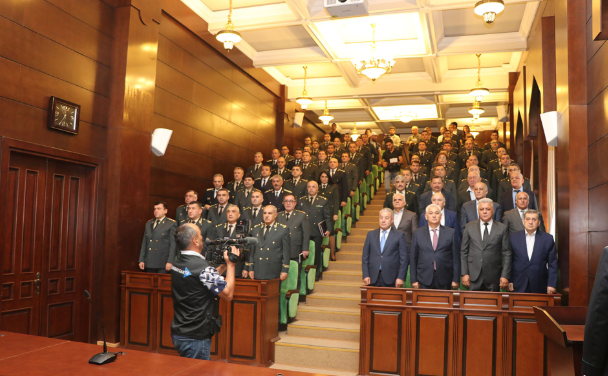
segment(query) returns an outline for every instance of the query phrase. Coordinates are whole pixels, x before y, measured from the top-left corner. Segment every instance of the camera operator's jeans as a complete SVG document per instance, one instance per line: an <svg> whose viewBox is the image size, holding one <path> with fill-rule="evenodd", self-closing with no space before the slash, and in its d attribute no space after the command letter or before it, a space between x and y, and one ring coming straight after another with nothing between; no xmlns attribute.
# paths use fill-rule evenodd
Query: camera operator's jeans
<svg viewBox="0 0 608 376"><path fill-rule="evenodd" d="M394 182L394 178L399 175L400 171L398 171L390 172L385 170L384 175L384 181L385 189L387 194L390 193L391 187L391 182Z"/></svg>
<svg viewBox="0 0 608 376"><path fill-rule="evenodd" d="M210 360L211 339L195 339L182 336L178 336L172 335L171 337L175 348L181 357L204 360Z"/></svg>

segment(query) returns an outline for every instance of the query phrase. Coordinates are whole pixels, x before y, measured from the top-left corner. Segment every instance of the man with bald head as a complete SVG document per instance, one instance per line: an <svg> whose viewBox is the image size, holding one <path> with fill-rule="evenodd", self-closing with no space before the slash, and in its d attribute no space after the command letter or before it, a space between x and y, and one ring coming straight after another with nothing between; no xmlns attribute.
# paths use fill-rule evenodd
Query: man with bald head
<svg viewBox="0 0 608 376"><path fill-rule="evenodd" d="M503 218L502 222L507 226L510 234L521 231L525 230L524 221L525 214L529 209L529 195L525 192L519 192L516 196L516 208L510 210L505 212ZM538 218L539 222L538 231L542 232L546 232L542 214L538 211Z"/></svg>
<svg viewBox="0 0 608 376"><path fill-rule="evenodd" d="M503 213L513 209L517 207L516 202L516 195L521 192L527 192L529 199L528 208L538 210L538 206L534 192L524 188L523 183L524 179L522 174L519 172L512 172L510 181L511 185L511 189L507 191L502 194L500 204L503 209Z"/></svg>
<svg viewBox="0 0 608 376"><path fill-rule="evenodd" d="M479 182L474 185L473 191L475 195L475 199L467 202L462 205L459 215L460 215L460 224L461 232L463 232L467 224L471 222L479 219L478 210L479 201L482 199L487 198L488 190L487 185L483 182ZM503 212L501 207L498 203L494 202L492 204L494 208L493 221L501 222Z"/></svg>
<svg viewBox="0 0 608 376"><path fill-rule="evenodd" d="M457 213L451 210L445 208L446 202L444 195L441 193L434 193L431 200L431 205L438 205L441 209L441 225L451 228L455 230L460 242L461 233ZM428 225L426 215L421 215L419 222L419 227L422 227Z"/></svg>
<svg viewBox="0 0 608 376"><path fill-rule="evenodd" d="M470 186L468 181L468 177L469 173L474 172L480 174L481 178L480 182L481 181L488 185L488 189L489 187L489 182L484 178L483 177L482 171L479 166L475 165L471 165L466 171L466 175L464 177L460 182L458 186L458 190L459 192L465 190ZM495 192L490 189L489 190L491 192Z"/></svg>
<svg viewBox="0 0 608 376"><path fill-rule="evenodd" d="M400 193L395 193L392 198L393 202L394 218L394 227L405 234L408 245L408 248L411 243L413 233L418 227L417 215L414 212L406 210L406 199L404 195Z"/></svg>
<svg viewBox="0 0 608 376"><path fill-rule="evenodd" d="M478 171L473 170L469 172L468 177L466 181L468 186L467 189L463 189L459 191L458 196L458 204L457 202L458 213L460 213L462 205L468 202L476 199L475 195L474 190L476 184L482 182L487 186L487 182L483 181L480 176ZM489 188L484 197L492 198L492 192ZM474 168L479 168L476 166L471 166Z"/></svg>

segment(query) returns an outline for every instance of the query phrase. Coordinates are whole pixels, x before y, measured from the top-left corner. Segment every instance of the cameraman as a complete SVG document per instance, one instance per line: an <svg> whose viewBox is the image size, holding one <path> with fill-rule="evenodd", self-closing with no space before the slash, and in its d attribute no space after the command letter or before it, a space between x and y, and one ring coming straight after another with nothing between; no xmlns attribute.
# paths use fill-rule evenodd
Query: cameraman
<svg viewBox="0 0 608 376"><path fill-rule="evenodd" d="M224 254L225 265L221 265L216 269L202 256L203 240L200 230L195 224L185 224L178 227L174 234L178 249L182 251L171 267L171 281L174 316L171 326L171 335L173 344L180 356L197 359L210 360L211 337L220 331L221 323L221 317L218 312L219 308L219 301L218 296L228 301L232 300L235 284L235 264L229 260L228 250ZM239 250L233 246L230 251L234 254L239 255ZM226 271L226 279L220 275Z"/></svg>
<svg viewBox="0 0 608 376"><path fill-rule="evenodd" d="M391 183L394 179L400 173L402 161L402 156L401 151L397 150L394 145L392 138L386 138L385 143L386 149L382 157L383 162L383 166L386 170L385 175L385 189L387 194L390 193L391 187Z"/></svg>

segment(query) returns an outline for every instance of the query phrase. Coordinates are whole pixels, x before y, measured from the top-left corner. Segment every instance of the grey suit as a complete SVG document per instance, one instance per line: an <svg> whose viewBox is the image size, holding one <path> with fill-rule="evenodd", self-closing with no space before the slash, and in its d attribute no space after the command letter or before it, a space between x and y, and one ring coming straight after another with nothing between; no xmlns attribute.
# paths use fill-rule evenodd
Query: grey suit
<svg viewBox="0 0 608 376"><path fill-rule="evenodd" d="M506 225L508 229L508 233L512 234L516 232L525 230L525 228L518 209L512 209L505 212L503 218L502 222ZM540 225L538 229L541 232L546 232L544 222L542 215L539 212L540 221Z"/></svg>
<svg viewBox="0 0 608 376"><path fill-rule="evenodd" d="M409 248L411 244L413 232L418 228L418 222L417 218L416 213L409 211L404 209L404 212L401 218L400 224L394 223L394 227L405 234L406 240Z"/></svg>
<svg viewBox="0 0 608 376"><path fill-rule="evenodd" d="M139 263L144 262L146 269L164 269L167 263L171 263L175 260L176 252L176 245L174 235L177 224L173 219L165 217L153 228L156 219L149 220L145 226L145 230L140 250Z"/></svg>
<svg viewBox="0 0 608 376"><path fill-rule="evenodd" d="M309 251L310 229L310 225L307 214L299 210L293 210L287 221L287 214L285 211L278 214L275 221L288 227L291 241L291 260L299 261L299 254L303 251Z"/></svg>
<svg viewBox="0 0 608 376"><path fill-rule="evenodd" d="M461 233L463 233L465 228L467 224L471 222L479 219L477 207L476 200L474 201L470 201L464 204L463 205L460 212L460 221ZM502 222L502 210L501 206L497 203L493 202L494 211L493 220L498 222Z"/></svg>
<svg viewBox="0 0 608 376"><path fill-rule="evenodd" d="M479 220L468 223L464 230L461 247L461 274L470 276L471 284L469 289L473 291L499 291L500 278L510 279L511 275L511 269L512 253L507 226L499 222L493 221L488 240L482 242L482 235Z"/></svg>
<svg viewBox="0 0 608 376"><path fill-rule="evenodd" d="M250 257L250 262L248 263L249 271L254 271L254 278L265 280L279 278L281 273L288 273L291 253L289 230L286 226L275 221L264 238L264 231L266 227L264 223L257 225L252 231L252 236L258 238L258 245L253 247Z"/></svg>

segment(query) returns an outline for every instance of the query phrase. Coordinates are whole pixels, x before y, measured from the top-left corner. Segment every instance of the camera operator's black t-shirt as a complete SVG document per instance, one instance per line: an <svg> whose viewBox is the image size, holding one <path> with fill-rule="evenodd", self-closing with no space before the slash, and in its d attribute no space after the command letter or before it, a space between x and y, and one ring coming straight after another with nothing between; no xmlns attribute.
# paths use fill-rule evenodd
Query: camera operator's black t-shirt
<svg viewBox="0 0 608 376"><path fill-rule="evenodd" d="M187 250L181 252L177 260L172 264L171 273L171 281L174 316L171 326L171 334L198 339L212 338L208 331L206 319L214 314L214 306L220 292L226 288L227 283L214 267L210 265L204 257L196 252Z"/></svg>
<svg viewBox="0 0 608 376"><path fill-rule="evenodd" d="M402 155L401 151L394 148L393 152L391 152L387 149L385 150L383 154L382 159L388 163L389 165L387 169L391 172L395 171L399 171L401 167L398 163L394 166L390 166L391 162L389 161L393 158L397 159L398 160Z"/></svg>

